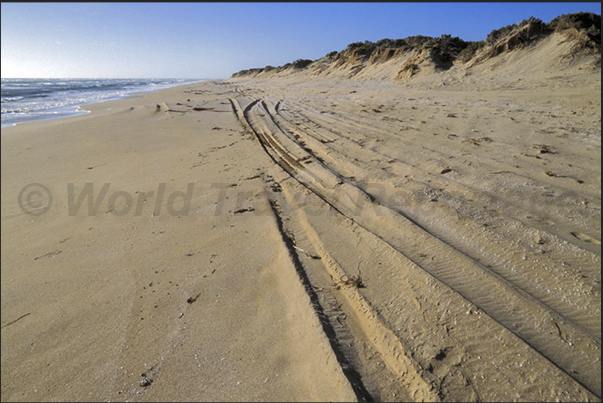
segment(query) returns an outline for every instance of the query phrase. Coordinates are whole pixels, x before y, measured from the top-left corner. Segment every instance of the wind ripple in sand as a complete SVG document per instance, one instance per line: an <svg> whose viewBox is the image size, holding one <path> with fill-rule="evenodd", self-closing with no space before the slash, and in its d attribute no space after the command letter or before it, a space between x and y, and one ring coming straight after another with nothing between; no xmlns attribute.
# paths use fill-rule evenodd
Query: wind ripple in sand
<svg viewBox="0 0 603 403"><path fill-rule="evenodd" d="M453 349L463 351L463 360L472 361L481 374L495 373L520 382L522 370L510 364L494 364L505 345L515 345L512 351L529 356L524 362L537 363L553 373L557 383L571 380L600 396L600 311L590 295L584 295L579 303L555 296L549 297L551 289L568 289L565 263L542 255L549 272L547 278L529 273L534 262L526 259L526 246L516 240L542 233L535 243L560 242L555 233L543 233L521 217L526 217L521 201L511 193L496 194L468 181L442 177L430 162L421 158L428 154L442 160L448 154L457 157L456 150L437 151L421 138L393 135L386 125L371 125L369 120L363 121L358 114L347 116L339 109L336 118L310 110L300 103L284 105L283 101L266 99L244 100L246 107L241 109L238 99L230 99L233 110L245 127L256 134L263 148L281 168L340 215L330 227L335 228L342 219L402 260L411 277L423 277L430 287L421 286L422 293L430 294L434 285L447 295L445 308L437 308L440 318L462 307L473 306L466 313L480 313L480 326L463 328L464 338L477 340L489 333L502 344L487 353L474 346L456 341L449 334L446 341L447 346L431 357ZM408 362L423 363L411 378L436 385L440 397L458 392L446 390L442 377L433 377L434 366L427 353L423 358L414 356L422 346L398 333L404 354L379 349L385 341L371 343L381 354L391 371L399 376L406 374L414 367ZM356 297L344 296L345 306L356 316L365 335L371 335L371 328L393 323L396 319L385 311L374 313L361 305L373 303L358 292ZM336 276L344 271L323 245L319 234L298 209L295 224L325 263L324 269ZM486 226L477 227L474 221L459 219L458 209L470 204L502 206L490 216L503 231L488 231ZM403 202L392 203L368 186L369 181L376 188L398 194ZM584 251L565 247L566 259L578 262L583 258ZM480 396L479 380L463 375L475 390L474 399ZM423 334L438 333L438 325L424 323ZM409 389L413 394L422 389L421 399L427 398L430 389L416 386ZM554 388L551 378L544 377L541 389ZM404 150L405 161L392 153L391 149ZM290 203L295 186L286 180ZM384 318L378 325L370 325L377 316ZM478 176L483 170L486 162L473 172ZM573 237L583 240L592 239L572 233ZM396 362L406 370L396 370ZM320 220L333 221L330 215ZM414 179L400 182L400 177ZM452 373L450 365L444 374ZM482 351L474 356L471 350Z"/></svg>

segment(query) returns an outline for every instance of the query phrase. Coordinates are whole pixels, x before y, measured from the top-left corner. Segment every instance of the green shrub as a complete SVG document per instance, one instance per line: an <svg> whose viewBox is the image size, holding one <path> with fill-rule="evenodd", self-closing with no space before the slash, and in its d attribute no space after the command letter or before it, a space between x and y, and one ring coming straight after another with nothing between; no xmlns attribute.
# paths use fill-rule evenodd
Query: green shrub
<svg viewBox="0 0 603 403"><path fill-rule="evenodd" d="M585 12L578 12L580 13L569 14L565 14L557 17L547 24L545 24L547 29L556 32L561 32L570 29L576 29L577 31L584 32L591 41L600 47L601 41L601 16L593 13Z"/></svg>
<svg viewBox="0 0 603 403"><path fill-rule="evenodd" d="M524 19L519 25L519 27L523 27L529 24L534 24L532 25L538 26L543 24L542 20L539 19L532 16L531 15L528 19Z"/></svg>
<svg viewBox="0 0 603 403"><path fill-rule="evenodd" d="M353 42L355 43L350 43L346 48L347 51L352 51L363 46L365 44L362 42Z"/></svg>
<svg viewBox="0 0 603 403"><path fill-rule="evenodd" d="M500 39L505 36L518 27L518 25L516 24L511 24L504 27L491 31L490 33L485 40L487 44L491 45L498 41Z"/></svg>
<svg viewBox="0 0 603 403"><path fill-rule="evenodd" d="M592 26L596 30L601 30L601 16L590 12L579 12L572 14L564 14L555 18L545 25L550 29L558 32L570 28L574 28L578 30L589 30Z"/></svg>
<svg viewBox="0 0 603 403"><path fill-rule="evenodd" d="M465 48L458 54L457 59L462 62L466 62L470 60L478 50L485 46L486 41L480 41L476 42L470 42L466 48Z"/></svg>
<svg viewBox="0 0 603 403"><path fill-rule="evenodd" d="M418 35L414 36L412 36L405 38L405 41L409 46L421 49L423 49L429 45L433 40L434 38L426 36Z"/></svg>
<svg viewBox="0 0 603 403"><path fill-rule="evenodd" d="M308 59L296 59L292 64L293 67L296 68L304 68L308 66L309 64L313 63L313 61Z"/></svg>
<svg viewBox="0 0 603 403"><path fill-rule="evenodd" d="M349 46L345 49L350 52L354 52L358 55L365 57L369 56L377 49L377 45L372 42L368 40L364 42L357 42L347 45Z"/></svg>
<svg viewBox="0 0 603 403"><path fill-rule="evenodd" d="M398 39L394 40L387 38L385 38L380 40L375 43L377 47L381 48L392 49L396 49L402 47L406 45L406 41L403 39Z"/></svg>

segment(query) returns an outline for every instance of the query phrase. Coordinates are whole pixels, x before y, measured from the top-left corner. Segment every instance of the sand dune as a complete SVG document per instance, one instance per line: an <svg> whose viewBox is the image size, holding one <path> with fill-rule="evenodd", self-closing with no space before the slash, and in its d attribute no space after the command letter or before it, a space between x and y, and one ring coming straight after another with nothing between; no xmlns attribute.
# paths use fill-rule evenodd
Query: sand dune
<svg viewBox="0 0 603 403"><path fill-rule="evenodd" d="M573 45L556 33L534 47L508 51L479 63L418 75L407 81L396 80L393 59L367 67L349 78L349 66L318 74L315 69L205 82L90 106L91 115L24 124L2 130L2 400L271 401L600 401L601 391L600 56L592 53L561 62ZM45 214L26 213L18 201L25 185L42 183L52 194L52 205ZM94 185L91 204L82 196L79 211L73 206L88 184ZM109 184L104 200L99 196L105 184Z"/></svg>

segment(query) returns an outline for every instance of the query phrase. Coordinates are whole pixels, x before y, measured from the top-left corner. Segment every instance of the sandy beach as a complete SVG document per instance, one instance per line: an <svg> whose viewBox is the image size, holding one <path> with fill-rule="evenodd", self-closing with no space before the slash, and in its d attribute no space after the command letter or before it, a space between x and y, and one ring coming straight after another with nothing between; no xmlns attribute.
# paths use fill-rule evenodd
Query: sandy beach
<svg viewBox="0 0 603 403"><path fill-rule="evenodd" d="M562 36L556 34L535 50L513 51L477 65L392 82L387 61L350 77L349 66L325 75L303 73L207 81L85 107L90 115L26 123L1 130L1 264L1 375L4 401L601 401L601 271L601 61L558 62L558 52L566 52Z"/></svg>

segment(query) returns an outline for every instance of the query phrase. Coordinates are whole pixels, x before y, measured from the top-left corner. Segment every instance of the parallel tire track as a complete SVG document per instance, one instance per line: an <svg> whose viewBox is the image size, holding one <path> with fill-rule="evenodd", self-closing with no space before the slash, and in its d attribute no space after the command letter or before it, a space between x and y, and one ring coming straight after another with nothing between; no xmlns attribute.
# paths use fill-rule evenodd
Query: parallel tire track
<svg viewBox="0 0 603 403"><path fill-rule="evenodd" d="M589 390L600 396L600 366L597 361L600 356L600 342L567 319L478 262L419 226L404 216L386 206L376 205L366 192L344 181L342 176L332 171L279 128L267 104L258 99L242 110L232 98L233 109L243 124L255 134L267 153L294 178L345 216L390 245L434 277L476 305L497 322L513 333ZM374 215L357 214L365 206L373 206ZM433 257L428 263L420 257L428 250ZM582 368L598 368L599 371L583 371Z"/></svg>

